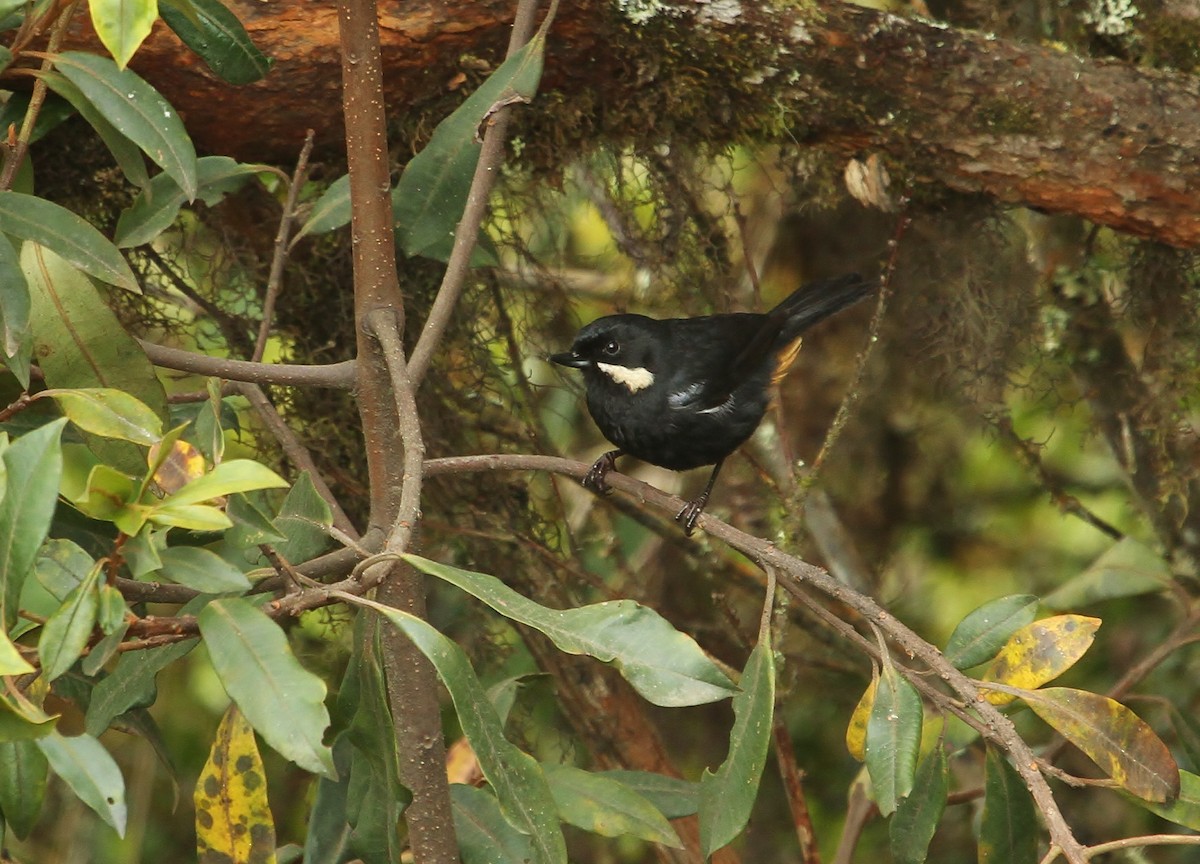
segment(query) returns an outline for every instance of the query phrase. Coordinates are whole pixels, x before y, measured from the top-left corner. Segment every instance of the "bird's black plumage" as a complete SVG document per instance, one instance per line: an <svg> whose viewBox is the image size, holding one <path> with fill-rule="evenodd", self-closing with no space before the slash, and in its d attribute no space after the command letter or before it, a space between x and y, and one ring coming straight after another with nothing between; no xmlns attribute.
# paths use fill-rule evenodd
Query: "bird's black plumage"
<svg viewBox="0 0 1200 864"><path fill-rule="evenodd" d="M875 285L856 274L814 282L800 288L768 313L731 313L692 318L657 319L631 314L605 316L581 328L570 351L549 357L556 364L580 369L584 376L589 412L605 437L618 447L598 459L584 479L585 486L606 492L605 476L620 455L628 454L655 465L677 471L714 464L705 492L686 506L677 517L690 534L708 498L723 460L749 438L764 416L770 397L770 385L785 373L794 358L800 335L809 327L865 297Z"/></svg>

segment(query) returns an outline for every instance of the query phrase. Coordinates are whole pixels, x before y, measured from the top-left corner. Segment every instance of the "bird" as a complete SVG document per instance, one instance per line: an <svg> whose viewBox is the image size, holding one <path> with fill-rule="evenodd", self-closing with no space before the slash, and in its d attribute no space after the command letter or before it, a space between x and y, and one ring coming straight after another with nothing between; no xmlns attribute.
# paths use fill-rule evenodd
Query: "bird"
<svg viewBox="0 0 1200 864"><path fill-rule="evenodd" d="M753 434L769 406L773 385L783 378L797 355L804 330L872 294L876 283L855 274L808 282L766 313L733 312L697 317L657 319L637 314L613 314L596 319L579 330L569 351L550 355L550 362L582 371L589 413L601 432L616 447L599 457L584 476L582 485L602 495L611 491L605 478L625 454L663 468L678 471L714 465L703 493L686 503L675 518L690 537L711 494L724 461Z"/></svg>

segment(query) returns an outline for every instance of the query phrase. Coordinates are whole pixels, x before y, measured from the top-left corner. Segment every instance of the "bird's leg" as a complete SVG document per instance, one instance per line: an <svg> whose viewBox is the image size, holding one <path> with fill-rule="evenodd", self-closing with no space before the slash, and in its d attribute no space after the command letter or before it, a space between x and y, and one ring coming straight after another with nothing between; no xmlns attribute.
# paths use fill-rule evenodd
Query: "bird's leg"
<svg viewBox="0 0 1200 864"><path fill-rule="evenodd" d="M687 503L675 517L676 521L681 521L686 535L691 537L698 519L707 503L724 460L722 459L715 464L705 488L701 494Z"/></svg>
<svg viewBox="0 0 1200 864"><path fill-rule="evenodd" d="M586 488L600 494L608 494L611 490L605 479L610 470L614 470L616 459L625 454L622 449L615 449L605 453L595 461L582 480L582 485Z"/></svg>

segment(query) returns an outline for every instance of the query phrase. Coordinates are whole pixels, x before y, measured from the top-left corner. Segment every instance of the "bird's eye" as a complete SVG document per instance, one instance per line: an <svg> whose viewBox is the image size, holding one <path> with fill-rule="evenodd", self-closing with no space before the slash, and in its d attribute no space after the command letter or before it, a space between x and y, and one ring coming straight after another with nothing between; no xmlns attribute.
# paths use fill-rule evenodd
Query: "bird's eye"
<svg viewBox="0 0 1200 864"><path fill-rule="evenodd" d="M616 355L620 349L619 343L615 340L609 340L603 347L603 352L608 355Z"/></svg>

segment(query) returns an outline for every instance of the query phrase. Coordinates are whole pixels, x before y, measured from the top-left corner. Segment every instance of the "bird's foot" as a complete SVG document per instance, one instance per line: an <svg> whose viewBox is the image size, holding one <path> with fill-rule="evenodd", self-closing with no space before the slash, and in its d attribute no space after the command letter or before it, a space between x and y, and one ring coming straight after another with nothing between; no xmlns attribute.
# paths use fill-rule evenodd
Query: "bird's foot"
<svg viewBox="0 0 1200 864"><path fill-rule="evenodd" d="M582 486L599 494L608 494L612 491L606 480L607 474L615 468L615 460L624 453L617 449L605 453L595 461L582 480Z"/></svg>
<svg viewBox="0 0 1200 864"><path fill-rule="evenodd" d="M681 523L686 536L691 536L708 500L708 494L706 493L688 502L676 515L675 520Z"/></svg>

